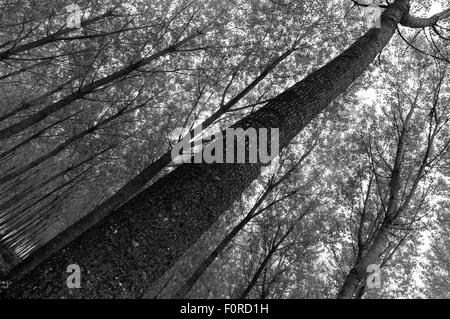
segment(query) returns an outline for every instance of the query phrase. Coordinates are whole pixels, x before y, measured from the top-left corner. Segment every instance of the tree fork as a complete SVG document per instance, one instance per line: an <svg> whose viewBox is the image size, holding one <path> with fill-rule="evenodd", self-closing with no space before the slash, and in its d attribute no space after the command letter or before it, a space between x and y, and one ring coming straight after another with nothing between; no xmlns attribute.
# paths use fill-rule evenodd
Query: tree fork
<svg viewBox="0 0 450 319"><path fill-rule="evenodd" d="M184 164L159 180L88 230L61 250L51 251L52 255L38 266L26 260L12 271L6 279L14 282L9 289L3 291L3 297L15 298L113 298L130 298L141 296L150 284L155 281L177 261L182 255L230 206L260 174L261 164ZM284 92L257 111L236 123L233 127L280 128L280 149L284 149L303 128L351 85L366 69L392 37L398 24L409 11L409 0L397 0L383 12L381 29L371 29L343 53ZM71 264L78 264L81 268L81 289L68 289L66 285L66 267ZM78 223L84 223L91 217L87 216L70 228L76 228Z"/></svg>

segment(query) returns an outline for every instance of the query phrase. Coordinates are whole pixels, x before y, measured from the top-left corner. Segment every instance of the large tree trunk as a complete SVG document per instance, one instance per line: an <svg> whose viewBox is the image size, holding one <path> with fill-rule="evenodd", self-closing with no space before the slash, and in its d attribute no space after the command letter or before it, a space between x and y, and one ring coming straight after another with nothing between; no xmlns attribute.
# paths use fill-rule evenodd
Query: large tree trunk
<svg viewBox="0 0 450 319"><path fill-rule="evenodd" d="M142 295L148 286L172 266L175 262L231 205L260 174L261 164L184 164L151 186L95 225L60 251L56 252L32 271L23 277L32 268L26 262L12 271L9 278L13 280L23 278L11 286L6 297L137 297ZM256 112L236 123L233 127L280 128L280 149L286 147L293 138L361 75L389 41L394 33L398 24L409 8L409 1L397 0L382 15L382 29L371 29L348 49L328 64L311 74ZM82 268L81 289L67 289L66 284L66 267L70 264L77 264ZM78 223L89 223L89 215Z"/></svg>
<svg viewBox="0 0 450 319"><path fill-rule="evenodd" d="M113 195L89 212L89 218L80 223L74 225L53 240L48 244L38 249L26 262L26 268L30 269L47 258L53 253L61 249L68 243L75 239L110 213L119 207L143 189L146 184L172 162L171 154L171 150L169 150L128 182ZM259 76L253 80L250 84L225 104L221 106L218 110L199 125L204 130L239 102L242 98L262 81L266 76L272 72L274 68L297 49L293 47L271 61ZM15 203L20 196L19 194L0 207L0 210L4 210ZM186 135L191 136L196 131L193 129ZM0 178L0 185L7 177ZM86 131L77 136L84 135L87 131ZM111 120L107 119L103 122ZM49 157L48 153L45 157ZM61 150L63 148L57 147Z"/></svg>

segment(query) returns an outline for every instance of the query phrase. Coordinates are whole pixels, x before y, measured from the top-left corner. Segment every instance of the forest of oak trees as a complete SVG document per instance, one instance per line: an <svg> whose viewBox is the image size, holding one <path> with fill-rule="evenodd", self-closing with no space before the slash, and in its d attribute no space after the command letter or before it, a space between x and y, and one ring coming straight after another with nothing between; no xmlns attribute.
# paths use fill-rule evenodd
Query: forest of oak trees
<svg viewBox="0 0 450 319"><path fill-rule="evenodd" d="M0 2L0 263L0 298L450 298L450 47L450 4L443 0L407 1L381 1L381 27L367 27L364 14L368 1L338 0L202 0L79 0L9 0ZM270 163L180 163L173 161L171 150L184 135L174 135L181 127L185 135L200 126L205 136L230 128L279 129L279 156ZM81 268L81 289L68 289L66 267L75 264ZM67 7L75 3L81 8L81 28L66 27ZM368 266L381 266L381 288L367 286Z"/></svg>

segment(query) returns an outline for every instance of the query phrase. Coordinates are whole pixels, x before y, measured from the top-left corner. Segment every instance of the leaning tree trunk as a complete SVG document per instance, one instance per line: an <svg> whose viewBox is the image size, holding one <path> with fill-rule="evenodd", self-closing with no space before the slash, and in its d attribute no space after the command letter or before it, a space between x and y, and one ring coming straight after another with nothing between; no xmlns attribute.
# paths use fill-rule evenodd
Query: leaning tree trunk
<svg viewBox="0 0 450 319"><path fill-rule="evenodd" d="M239 296L238 299L246 299L256 284L259 278L272 257L275 251L276 250L272 249L268 252L268 254L264 259L260 265L245 289L244 290Z"/></svg>
<svg viewBox="0 0 450 319"><path fill-rule="evenodd" d="M22 266L23 272L33 268L52 254L62 248L68 243L75 239L106 216L111 212L117 209L140 191L144 186L167 166L172 162L171 151L169 150L128 182L113 195L89 212L89 218L83 220L83 222L77 223L59 235L46 245L40 248L32 254ZM275 67L297 49L295 47L288 50L270 62L260 75L256 78L245 88L223 105L213 114L205 120L198 126L204 129L212 125L212 123L238 103L242 98L262 81ZM18 196L14 196L16 200L12 199L7 201L6 205L0 205L0 210L5 209L17 201ZM6 177L0 178L0 185ZM196 129L192 129L190 133L191 136Z"/></svg>
<svg viewBox="0 0 450 319"><path fill-rule="evenodd" d="M57 251L32 271L26 262L12 271L8 278L16 282L3 294L7 297L50 297L54 298L69 297L132 297L141 296L149 285L173 265L176 261L231 205L260 174L261 164L184 164L136 196L61 250ZM236 123L233 127L280 128L280 149L285 148L296 135L359 77L391 39L399 22L409 9L409 0L397 0L382 14L382 28L370 30L339 56L286 91L257 111ZM81 289L68 289L66 285L66 267L71 264L78 264L81 268ZM90 217L86 216L79 223L88 223ZM53 247L51 242L47 247Z"/></svg>
<svg viewBox="0 0 450 319"><path fill-rule="evenodd" d="M358 288L362 281L366 276L367 267L372 264L376 264L386 247L388 240L389 225L385 222L381 227L377 236L373 244L368 251L364 257L357 261L346 277L344 282L338 294L337 299L352 299L358 296Z"/></svg>

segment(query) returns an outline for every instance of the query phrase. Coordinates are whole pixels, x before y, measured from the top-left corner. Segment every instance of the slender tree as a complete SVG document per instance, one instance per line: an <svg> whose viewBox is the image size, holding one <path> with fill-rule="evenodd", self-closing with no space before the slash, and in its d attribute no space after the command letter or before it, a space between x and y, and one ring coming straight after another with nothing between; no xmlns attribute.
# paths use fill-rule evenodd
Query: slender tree
<svg viewBox="0 0 450 319"><path fill-rule="evenodd" d="M277 230L275 236L272 240L269 248L264 258L261 262L253 276L250 281L246 287L239 296L239 299L246 299L256 284L259 278L275 253L279 250L280 247L287 238L293 231L296 225L294 222L285 232L280 234L280 224Z"/></svg>
<svg viewBox="0 0 450 319"><path fill-rule="evenodd" d="M392 164L384 161L384 171L374 164L379 162L373 154L373 146L366 146L372 167L371 172L361 211L356 233L356 258L353 266L347 275L338 294L338 298L361 298L366 290L365 280L367 276L367 266L376 264L381 265L386 264L413 229L413 225L418 221L418 210L421 210L429 191L423 191L421 196L417 196L420 191L421 184L434 166L439 155L443 151L435 147L436 141L447 122L445 112L441 111L439 106L440 102L439 93L445 77L445 72L441 72L440 78L434 92L434 98L429 116L425 149L419 153L420 160L413 159L416 165L408 163L407 151L411 151L411 140L418 137L411 132L421 103L419 98L423 93L423 84L420 80L414 97L407 102L410 106L404 115L399 106L402 102L399 97L398 105L393 107L394 119L392 119L392 126L397 128L397 142ZM381 180L383 175L389 176L389 181L387 185ZM393 238L392 233L397 233L397 238ZM419 67L417 73L424 72ZM373 201L380 203L374 207ZM373 193L378 198L373 200ZM369 212L373 209L377 212ZM418 204L414 205L416 200Z"/></svg>
<svg viewBox="0 0 450 319"><path fill-rule="evenodd" d="M8 278L16 282L6 291L7 296L31 297L36 296L61 297L65 296L102 297L133 297L142 294L148 284L156 279L174 263L189 246L197 240L258 176L263 164L184 164L145 190L107 217L99 220L88 215L78 222L59 238L51 241L43 247L51 256L43 262L39 252L11 272ZM236 123L233 128L280 128L279 147L283 150L295 136L358 78L387 44L396 30L399 23L411 27L434 26L439 20L450 16L450 9L427 20L409 16L409 0L397 0L386 8L382 15L380 29L371 29L339 56L269 102L263 107ZM65 268L72 263L80 264L83 276L83 289L75 291L65 287ZM61 237L69 237L80 227L96 224L61 250ZM22 129L22 125L15 125L16 129L3 131L8 137Z"/></svg>

